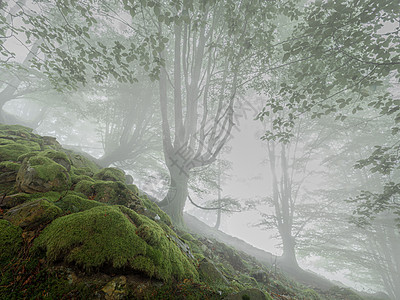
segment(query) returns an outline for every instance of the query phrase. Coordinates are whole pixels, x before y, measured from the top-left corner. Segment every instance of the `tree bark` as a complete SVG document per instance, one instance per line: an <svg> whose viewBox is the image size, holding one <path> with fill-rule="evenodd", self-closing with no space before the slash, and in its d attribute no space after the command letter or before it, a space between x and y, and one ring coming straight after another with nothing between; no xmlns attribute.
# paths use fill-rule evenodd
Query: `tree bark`
<svg viewBox="0 0 400 300"><path fill-rule="evenodd" d="M170 175L170 183L168 192L165 198L158 205L170 216L173 221L174 225L178 227L184 227L183 212L188 195L188 191L189 171L179 167L178 165L172 165L168 167Z"/></svg>

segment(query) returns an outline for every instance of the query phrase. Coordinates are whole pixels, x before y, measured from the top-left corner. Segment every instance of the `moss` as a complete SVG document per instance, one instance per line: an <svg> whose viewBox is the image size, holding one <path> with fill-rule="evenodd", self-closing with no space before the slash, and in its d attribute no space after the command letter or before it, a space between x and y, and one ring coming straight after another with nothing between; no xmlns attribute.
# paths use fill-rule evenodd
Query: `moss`
<svg viewBox="0 0 400 300"><path fill-rule="evenodd" d="M70 150L65 149L61 150L66 154L71 162L72 166L81 172L84 170L84 172L82 173L74 173L77 175L84 175L93 176L93 174L97 173L101 168L98 166L91 160L82 155L76 153Z"/></svg>
<svg viewBox="0 0 400 300"><path fill-rule="evenodd" d="M118 204L127 206L131 207L136 210L142 208L142 203L141 199L137 197L128 189L124 183L117 181L107 181L97 180L94 182L87 180L82 180L76 184L74 190L78 192L82 193L94 200L105 203L112 204Z"/></svg>
<svg viewBox="0 0 400 300"><path fill-rule="evenodd" d="M140 197L140 199L142 203L147 210L148 211L144 213L149 217L153 218L158 215L161 221L170 226L172 225L172 222L169 216L165 212L161 210L157 204L150 201L145 195Z"/></svg>
<svg viewBox="0 0 400 300"><path fill-rule="evenodd" d="M21 228L12 224L8 221L0 219L0 265L2 267L10 261L19 251L22 244L22 238L21 236L22 232Z"/></svg>
<svg viewBox="0 0 400 300"><path fill-rule="evenodd" d="M119 181L124 183L125 181L125 175L123 171L119 169L113 168L103 168L97 173L93 176L94 179L106 181Z"/></svg>
<svg viewBox="0 0 400 300"><path fill-rule="evenodd" d="M0 161L6 161L8 160L13 161L17 161L20 156L24 154L29 153L35 150L39 151L41 147L37 143L29 141L28 141L21 140L17 142L13 142L5 144L1 143L0 146Z"/></svg>
<svg viewBox="0 0 400 300"><path fill-rule="evenodd" d="M71 182L72 184L76 184L81 181L83 180L93 182L94 184L94 180L90 177L86 175L72 175L71 178Z"/></svg>
<svg viewBox="0 0 400 300"><path fill-rule="evenodd" d="M4 171L2 172L11 171L18 172L19 169L21 165L18 163L13 162L9 161L2 161L4 162L0 162L0 170Z"/></svg>
<svg viewBox="0 0 400 300"><path fill-rule="evenodd" d="M80 180L76 185L74 189L74 191L79 192L89 197L91 197L94 193L94 183L91 179L91 181L87 180Z"/></svg>
<svg viewBox="0 0 400 300"><path fill-rule="evenodd" d="M136 196L139 196L140 190L139 192L139 188L135 185L133 184L127 184L128 189L132 191Z"/></svg>
<svg viewBox="0 0 400 300"><path fill-rule="evenodd" d="M187 278L196 280L198 276L194 266L172 241L168 239L161 227L149 219L127 208L120 206L99 206L88 210L58 218L49 225L35 241L35 249L44 249L49 260L53 262L62 259L70 263L74 263L89 271L106 265L110 265L115 268L128 268L145 273L149 276L167 281L173 278L180 280Z"/></svg>
<svg viewBox="0 0 400 300"><path fill-rule="evenodd" d="M50 271L42 261L42 257L38 256L28 256L18 260L17 262L8 265L3 268L0 278L0 299L92 299L95 291L93 284L81 283L75 283L71 284L68 280L67 276Z"/></svg>
<svg viewBox="0 0 400 300"><path fill-rule="evenodd" d="M104 204L96 201L86 199L76 195L67 195L59 200L59 201L55 202L56 205L66 212L70 212L74 213L87 210L97 206L105 205Z"/></svg>
<svg viewBox="0 0 400 300"><path fill-rule="evenodd" d="M49 222L56 218L62 214L62 210L61 209L45 199L39 199L27 202L9 209L4 215L4 219L8 220L13 224L17 226L31 230L36 228Z"/></svg>
<svg viewBox="0 0 400 300"><path fill-rule="evenodd" d="M312 289L305 289L301 291L300 295L297 296L301 299L308 300L320 300L321 298L317 292Z"/></svg>

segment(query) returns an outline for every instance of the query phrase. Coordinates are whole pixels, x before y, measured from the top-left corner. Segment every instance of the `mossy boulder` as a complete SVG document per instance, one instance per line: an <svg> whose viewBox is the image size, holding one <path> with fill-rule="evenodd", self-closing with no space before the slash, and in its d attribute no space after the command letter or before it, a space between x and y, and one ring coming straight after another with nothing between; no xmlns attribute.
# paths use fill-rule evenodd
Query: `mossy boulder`
<svg viewBox="0 0 400 300"><path fill-rule="evenodd" d="M125 174L122 170L114 168L103 168L97 173L92 177L97 180L108 181L119 181L125 183Z"/></svg>
<svg viewBox="0 0 400 300"><path fill-rule="evenodd" d="M0 162L0 183L6 183L13 182L16 180L17 174L21 165L19 163L8 161L2 161L4 162Z"/></svg>
<svg viewBox="0 0 400 300"><path fill-rule="evenodd" d="M66 149L62 149L62 150L67 156L71 162L73 168L76 175L83 175L92 176L100 170L101 168L94 162L88 157L87 158L85 154L78 154L70 150Z"/></svg>
<svg viewBox="0 0 400 300"><path fill-rule="evenodd" d="M21 228L10 223L9 221L0 219L0 266L2 266L15 257L19 250L22 244L22 230Z"/></svg>
<svg viewBox="0 0 400 300"><path fill-rule="evenodd" d="M70 177L66 168L53 160L43 155L37 155L25 158L17 175L16 181L18 189L23 192L30 193L52 191L50 190L59 191L67 189L70 184Z"/></svg>
<svg viewBox="0 0 400 300"><path fill-rule="evenodd" d="M201 280L206 283L210 285L229 285L228 281L225 277L217 268L212 261L209 260L205 258L199 264L198 269L200 277Z"/></svg>
<svg viewBox="0 0 400 300"><path fill-rule="evenodd" d="M34 229L43 224L45 224L53 220L62 214L62 210L61 209L45 199L36 199L38 200L29 201L22 204L14 207L10 209L5 213L3 218L8 221L17 226L30 230Z"/></svg>
<svg viewBox="0 0 400 300"><path fill-rule="evenodd" d="M106 204L95 201L83 198L79 196L75 195L68 195L64 197L63 197L58 201L54 203L56 205L62 209L63 211L68 212L74 213L84 211L90 209L94 207L105 205Z"/></svg>
<svg viewBox="0 0 400 300"><path fill-rule="evenodd" d="M236 294L225 297L224 300L271 300L273 299L269 294L265 294L264 292L260 290L255 288L250 288L252 289L247 289L240 292Z"/></svg>
<svg viewBox="0 0 400 300"><path fill-rule="evenodd" d="M83 194L89 198L99 202L110 204L114 204L123 205L133 209L136 211L144 212L144 208L141 199L134 194L131 190L129 190L125 184L119 181L106 181L98 180L94 182L87 180L83 180L77 183L74 190Z"/></svg>
<svg viewBox="0 0 400 300"><path fill-rule="evenodd" d="M34 151L40 151L42 148L43 142L40 137L32 133L32 129L23 126L15 125L6 125L0 124L0 161L17 161L18 157L23 154Z"/></svg>
<svg viewBox="0 0 400 300"><path fill-rule="evenodd" d="M143 273L150 277L154 277L168 282L173 278L180 280L187 279L198 280L198 275L193 263L183 254L175 243L168 237L166 232L154 221L123 206L99 206L85 211L64 216L57 219L44 229L40 236L35 240L34 249L44 249L48 260L52 262L63 260L68 263L73 263L88 271L105 267L111 267L117 270L125 270L129 269Z"/></svg>

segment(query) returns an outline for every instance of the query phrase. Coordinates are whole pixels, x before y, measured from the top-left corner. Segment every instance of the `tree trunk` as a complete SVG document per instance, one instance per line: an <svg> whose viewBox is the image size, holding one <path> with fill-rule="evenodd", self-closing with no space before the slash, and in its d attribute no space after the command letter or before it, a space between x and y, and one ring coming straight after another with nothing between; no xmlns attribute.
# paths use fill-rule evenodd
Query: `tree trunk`
<svg viewBox="0 0 400 300"><path fill-rule="evenodd" d="M291 236L291 232L282 232L281 235L283 246L283 253L281 258L282 260L289 268L298 269L299 267L296 257L295 248L295 238Z"/></svg>
<svg viewBox="0 0 400 300"><path fill-rule="evenodd" d="M168 192L166 196L159 204L159 205L171 218L175 226L180 227L184 227L183 212L188 194L188 189L189 171L176 165L172 165L174 166L169 167L170 177L170 184Z"/></svg>

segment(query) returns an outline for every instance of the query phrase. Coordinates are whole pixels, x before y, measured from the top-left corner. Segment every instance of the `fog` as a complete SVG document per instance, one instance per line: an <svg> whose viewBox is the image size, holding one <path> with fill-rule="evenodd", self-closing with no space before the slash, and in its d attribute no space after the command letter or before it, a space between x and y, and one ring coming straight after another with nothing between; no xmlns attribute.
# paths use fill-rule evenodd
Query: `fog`
<svg viewBox="0 0 400 300"><path fill-rule="evenodd" d="M185 228L184 214L189 214L218 230L278 257L278 267L305 269L360 291L385 293L390 299L400 299L400 185L399 176L400 68L398 5L389 1L310 1L271 2L263 1L209 1L171 4L165 1L142 1L141 5L128 1L70 1L11 1L1 1L0 80L0 123L28 126L37 134L56 137L63 147L84 155L102 167L120 168L133 177L133 183L169 214L176 228Z"/></svg>

